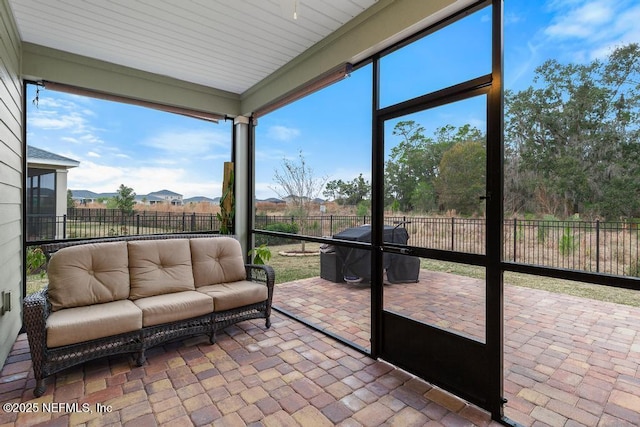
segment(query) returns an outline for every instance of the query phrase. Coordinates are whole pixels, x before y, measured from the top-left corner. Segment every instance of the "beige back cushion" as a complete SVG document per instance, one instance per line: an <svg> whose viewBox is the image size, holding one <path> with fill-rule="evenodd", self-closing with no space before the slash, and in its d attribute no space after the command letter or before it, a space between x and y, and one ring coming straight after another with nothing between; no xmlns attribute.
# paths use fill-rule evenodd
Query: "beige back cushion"
<svg viewBox="0 0 640 427"><path fill-rule="evenodd" d="M189 239L169 239L165 240L128 241L131 289L129 298L133 300L140 298L187 290L194 290L194 284L189 243Z"/></svg>
<svg viewBox="0 0 640 427"><path fill-rule="evenodd" d="M246 279L246 272L240 244L236 239L229 237L217 237L213 238L196 238L190 239L195 286L198 287L209 285L234 282Z"/></svg>
<svg viewBox="0 0 640 427"><path fill-rule="evenodd" d="M128 298L130 289L127 249L127 242L112 242L106 243L84 244L61 249L52 255L47 269L49 281L48 292L53 312L62 309L116 301Z"/></svg>

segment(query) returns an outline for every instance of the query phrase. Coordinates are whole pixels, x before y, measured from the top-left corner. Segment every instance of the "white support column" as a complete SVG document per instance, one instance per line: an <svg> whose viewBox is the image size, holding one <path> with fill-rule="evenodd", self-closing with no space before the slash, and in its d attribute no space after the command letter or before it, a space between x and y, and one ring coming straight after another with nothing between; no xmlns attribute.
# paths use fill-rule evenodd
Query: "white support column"
<svg viewBox="0 0 640 427"><path fill-rule="evenodd" d="M250 118L243 116L239 116L234 119L235 133L235 186L235 233L241 243L243 254L246 258L249 248L246 247L247 238L249 234L247 214L252 204L250 201L253 195L248 195L249 181L252 173L249 169L249 144Z"/></svg>
<svg viewBox="0 0 640 427"><path fill-rule="evenodd" d="M55 182L56 200L56 211L55 213L56 217L55 222L56 220L55 239L62 239L64 234L64 225L61 219L67 212L67 183L68 169L58 169L56 172Z"/></svg>

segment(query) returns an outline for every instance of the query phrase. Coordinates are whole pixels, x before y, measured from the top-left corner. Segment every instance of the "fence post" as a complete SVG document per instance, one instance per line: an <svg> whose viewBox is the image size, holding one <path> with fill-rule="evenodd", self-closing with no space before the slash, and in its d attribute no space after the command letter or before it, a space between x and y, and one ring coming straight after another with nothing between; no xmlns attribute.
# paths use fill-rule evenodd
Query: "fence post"
<svg viewBox="0 0 640 427"><path fill-rule="evenodd" d="M513 261L516 262L516 258L517 238L517 218L514 218L513 221L513 237Z"/></svg>
<svg viewBox="0 0 640 427"><path fill-rule="evenodd" d="M63 215L63 239L66 239L67 237L67 214Z"/></svg>
<svg viewBox="0 0 640 427"><path fill-rule="evenodd" d="M599 232L600 228L599 219L596 219L596 272L600 271L599 265L600 251L600 239Z"/></svg>
<svg viewBox="0 0 640 427"><path fill-rule="evenodd" d="M455 224L454 225L455 219L453 216L451 219L451 249L453 252L454 248L455 241L454 238L455 234L454 230Z"/></svg>
<svg viewBox="0 0 640 427"><path fill-rule="evenodd" d="M194 211L191 216L192 221L191 222L191 231L195 231L196 229L196 215Z"/></svg>
<svg viewBox="0 0 640 427"><path fill-rule="evenodd" d="M139 235L140 233L140 213L136 214L136 234Z"/></svg>

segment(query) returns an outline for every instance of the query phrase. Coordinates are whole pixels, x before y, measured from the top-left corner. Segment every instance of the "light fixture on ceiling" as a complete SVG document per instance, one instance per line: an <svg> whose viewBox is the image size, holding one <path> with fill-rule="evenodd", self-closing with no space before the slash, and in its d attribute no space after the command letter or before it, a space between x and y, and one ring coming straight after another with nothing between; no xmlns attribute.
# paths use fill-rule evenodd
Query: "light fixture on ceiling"
<svg viewBox="0 0 640 427"><path fill-rule="evenodd" d="M281 12L283 17L288 18L293 17L294 21L298 19L299 5L299 0L280 0L280 4Z"/></svg>

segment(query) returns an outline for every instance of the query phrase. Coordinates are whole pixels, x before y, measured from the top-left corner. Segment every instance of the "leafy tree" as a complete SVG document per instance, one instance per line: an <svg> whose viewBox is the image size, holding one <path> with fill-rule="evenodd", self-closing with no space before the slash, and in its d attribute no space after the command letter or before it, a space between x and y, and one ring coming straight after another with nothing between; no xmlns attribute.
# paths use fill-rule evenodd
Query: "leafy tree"
<svg viewBox="0 0 640 427"><path fill-rule="evenodd" d="M457 128L451 125L447 125L436 129L432 138L424 137L425 129L414 121L403 121L396 124L393 134L402 138L401 142L391 149L390 155L385 167L385 195L387 204L402 211L420 210L426 211L438 208L438 195L435 188L435 182L440 173L441 160L446 152L458 143L470 141L484 141L484 133L468 124Z"/></svg>
<svg viewBox="0 0 640 427"><path fill-rule="evenodd" d="M323 195L336 201L340 205L357 205L362 201L370 198L371 190L371 186L369 182L363 178L362 173L356 178L349 182L345 182L339 179L327 182Z"/></svg>
<svg viewBox="0 0 640 427"><path fill-rule="evenodd" d="M133 189L122 184L121 184L114 199L116 207L124 214L129 214L133 213L133 208L135 204L135 197L136 195Z"/></svg>
<svg viewBox="0 0 640 427"><path fill-rule="evenodd" d="M506 91L505 95L506 129L506 198L512 209L541 210L545 213L567 217L577 210L588 210L592 214L612 217L636 215L640 214L640 168L637 162L640 157L640 45L630 44L616 49L605 60L595 60L587 64L561 64L552 58L537 68L533 86L519 92Z"/></svg>
<svg viewBox="0 0 640 427"><path fill-rule="evenodd" d="M67 208L73 208L75 205L72 192L69 188L67 191Z"/></svg>
<svg viewBox="0 0 640 427"><path fill-rule="evenodd" d="M292 205L291 214L298 218L299 229L300 233L304 235L306 231L307 220L312 202L320 195L327 181L327 177L316 177L312 168L307 164L301 151L300 150L297 163L284 157L280 170L275 170L273 178L277 186L271 188L277 193L279 197L288 201ZM305 241L302 241L300 250L305 251Z"/></svg>
<svg viewBox="0 0 640 427"><path fill-rule="evenodd" d="M484 205L479 198L485 194L486 168L486 150L485 145L477 141L469 141L456 144L444 154L440 164L440 174L436 181L436 187L441 206L445 209L453 209L463 215L481 213Z"/></svg>
<svg viewBox="0 0 640 427"><path fill-rule="evenodd" d="M392 148L385 166L385 197L388 205L397 200L400 211L410 211L415 208L414 199L430 199L434 202L432 194L420 194L418 188L419 182L430 182L437 174L437 167L440 159L434 146L434 141L424 136L425 128L414 121L401 121L396 124L392 134L402 138L399 144Z"/></svg>

